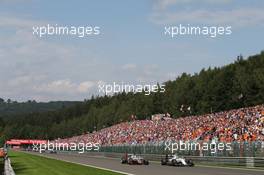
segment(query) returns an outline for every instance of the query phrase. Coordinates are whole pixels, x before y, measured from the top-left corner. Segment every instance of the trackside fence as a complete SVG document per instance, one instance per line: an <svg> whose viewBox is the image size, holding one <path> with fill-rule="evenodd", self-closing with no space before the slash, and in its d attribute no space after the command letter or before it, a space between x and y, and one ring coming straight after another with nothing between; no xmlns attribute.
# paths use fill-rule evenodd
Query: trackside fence
<svg viewBox="0 0 264 175"><path fill-rule="evenodd" d="M188 156L193 156L206 157L204 156L213 157L260 157L260 158L264 157L264 142L233 142L229 144L231 148L229 151L226 147L224 149L220 150L216 148L213 146L207 150L205 149L193 149L186 149L182 150L178 149L173 152L179 154L177 155ZM104 146L100 147L100 152L121 153L125 153L125 152L129 153L144 154L162 154L160 155L166 154L171 152L171 151L167 149L166 145L164 143L161 143L157 144L143 144L145 145L140 144L128 145L108 146ZM211 141L206 145L213 145ZM219 143L214 143L215 145L219 145ZM204 143L200 143L201 146ZM180 143L177 144L180 145Z"/></svg>

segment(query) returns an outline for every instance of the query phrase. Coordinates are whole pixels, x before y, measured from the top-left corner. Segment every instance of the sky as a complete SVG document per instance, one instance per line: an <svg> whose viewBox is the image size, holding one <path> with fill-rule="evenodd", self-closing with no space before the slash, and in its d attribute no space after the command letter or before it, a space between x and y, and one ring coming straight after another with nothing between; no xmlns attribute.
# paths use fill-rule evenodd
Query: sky
<svg viewBox="0 0 264 175"><path fill-rule="evenodd" d="M263 50L264 28L264 1L258 0L134 0L116 0L110 1L104 0L84 0L66 1L60 0L56 1L48 0L0 0L0 98L22 101L32 100L41 101L74 100L82 100L98 94L98 84L103 83L110 84L114 82L132 84L148 84L173 80L184 72L192 74L204 68L226 65L233 62L240 53L245 57L259 53ZM100 35L82 38L71 36L54 36L38 37L32 33L32 26L44 26L48 24L56 24L60 26L100 26ZM189 35L172 38L164 35L164 26L176 26L180 24L198 26L232 26L232 34L213 38L206 36L199 36Z"/></svg>

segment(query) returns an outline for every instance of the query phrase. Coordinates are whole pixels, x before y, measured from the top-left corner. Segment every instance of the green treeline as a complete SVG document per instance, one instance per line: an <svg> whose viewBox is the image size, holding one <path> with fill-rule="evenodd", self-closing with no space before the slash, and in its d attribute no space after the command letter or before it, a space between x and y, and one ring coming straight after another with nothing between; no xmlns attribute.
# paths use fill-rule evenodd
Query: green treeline
<svg viewBox="0 0 264 175"><path fill-rule="evenodd" d="M2 141L9 138L27 138L50 139L68 137L89 132L113 125L120 122L129 120L132 114L137 116L137 119L145 119L156 113L170 113L174 117L202 114L255 105L264 103L264 52L244 60L240 55L235 62L226 66L219 68L212 68L204 69L193 75L184 73L172 81L165 82L166 88L166 93L153 93L147 96L142 93L132 94L134 93L122 93L109 97L110 96L95 97L70 107L60 109L60 110L17 115L10 118L4 118L4 121L0 121L1 137Z"/></svg>
<svg viewBox="0 0 264 175"><path fill-rule="evenodd" d="M5 100L1 98L0 99L0 117L4 118L11 117L18 114L26 114L30 113L39 112L54 111L62 108L66 108L70 106L74 105L81 102L67 101L57 101L45 103L43 102L37 102L34 100L29 100L25 102L21 102L13 101L10 99Z"/></svg>

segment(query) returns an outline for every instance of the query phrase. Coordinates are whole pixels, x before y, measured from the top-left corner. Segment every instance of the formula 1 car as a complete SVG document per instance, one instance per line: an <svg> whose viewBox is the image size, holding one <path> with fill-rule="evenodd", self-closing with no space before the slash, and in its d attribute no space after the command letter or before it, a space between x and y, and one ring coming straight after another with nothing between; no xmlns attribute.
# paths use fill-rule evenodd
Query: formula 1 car
<svg viewBox="0 0 264 175"><path fill-rule="evenodd" d="M161 165L165 165L178 166L184 166L193 167L194 165L194 164L191 160L183 158L184 157L180 157L175 154L176 155L166 155L166 157L161 160Z"/></svg>
<svg viewBox="0 0 264 175"><path fill-rule="evenodd" d="M138 155L132 154L125 154L121 159L121 163L124 164L135 165L133 164L140 165L149 165L149 161L144 159L144 158Z"/></svg>

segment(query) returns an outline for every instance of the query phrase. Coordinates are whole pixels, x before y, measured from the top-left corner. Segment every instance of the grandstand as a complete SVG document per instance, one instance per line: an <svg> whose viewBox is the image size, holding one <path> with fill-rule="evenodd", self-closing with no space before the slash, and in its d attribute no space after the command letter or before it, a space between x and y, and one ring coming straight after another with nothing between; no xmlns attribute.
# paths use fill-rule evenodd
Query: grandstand
<svg viewBox="0 0 264 175"><path fill-rule="evenodd" d="M53 140L57 143L75 143L82 142L86 143L89 142L100 143L100 145L105 146L121 145L150 144L160 143L168 140L181 141L198 141L231 142L243 142L264 141L264 105L260 105L252 107L243 108L197 116L191 116L168 120L136 120L128 122L124 122L101 130L99 131L69 138Z"/></svg>

